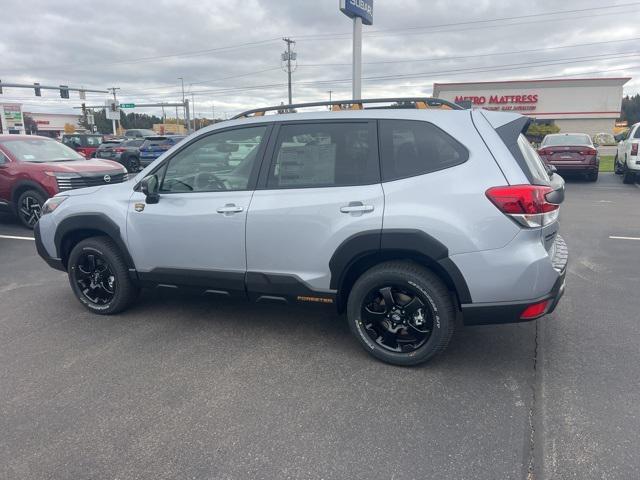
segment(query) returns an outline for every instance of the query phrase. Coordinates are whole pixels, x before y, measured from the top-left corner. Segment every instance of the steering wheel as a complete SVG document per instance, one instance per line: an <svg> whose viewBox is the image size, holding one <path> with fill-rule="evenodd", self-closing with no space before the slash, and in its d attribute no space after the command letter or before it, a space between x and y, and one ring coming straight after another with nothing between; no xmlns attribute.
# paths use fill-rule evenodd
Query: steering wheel
<svg viewBox="0 0 640 480"><path fill-rule="evenodd" d="M223 180L211 172L201 172L196 175L195 182L194 182L197 188L207 190L211 189L220 190L227 190L227 187Z"/></svg>

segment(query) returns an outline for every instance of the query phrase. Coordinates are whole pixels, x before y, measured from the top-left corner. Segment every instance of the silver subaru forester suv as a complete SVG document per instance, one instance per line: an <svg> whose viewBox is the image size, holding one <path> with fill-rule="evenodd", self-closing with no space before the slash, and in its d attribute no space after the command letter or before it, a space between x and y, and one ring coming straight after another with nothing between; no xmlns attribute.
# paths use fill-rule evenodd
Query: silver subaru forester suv
<svg viewBox="0 0 640 480"><path fill-rule="evenodd" d="M554 310L563 292L568 250L558 231L559 206L564 196L564 180L546 168L523 135L529 120L519 114L464 109L440 99L410 99L374 100L308 104L255 110L192 134L131 179L121 184L69 190L48 200L35 230L37 251L50 266L68 272L72 290L83 305L97 314L121 313L135 299L140 288L189 288L211 296L240 297L259 302L297 302L332 305L345 314L351 329L363 348L380 360L403 366L422 363L445 349L457 325L502 323L534 320ZM323 111L298 112L322 104Z"/></svg>

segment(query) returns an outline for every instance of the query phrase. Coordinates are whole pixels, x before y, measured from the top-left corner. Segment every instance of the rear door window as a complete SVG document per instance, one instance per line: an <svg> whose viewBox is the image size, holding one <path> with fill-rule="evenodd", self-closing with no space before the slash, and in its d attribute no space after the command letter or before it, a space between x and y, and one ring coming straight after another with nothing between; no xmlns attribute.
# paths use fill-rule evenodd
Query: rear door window
<svg viewBox="0 0 640 480"><path fill-rule="evenodd" d="M280 127L275 149L274 158L267 183L267 188L299 188L365 185L379 182L379 171L375 146L375 126L374 122L331 122L287 124Z"/></svg>
<svg viewBox="0 0 640 480"><path fill-rule="evenodd" d="M383 181L389 181L426 174L458 165L467 161L469 154L466 148L443 130L428 122L409 120L381 120L379 124L380 146L380 152Z"/></svg>

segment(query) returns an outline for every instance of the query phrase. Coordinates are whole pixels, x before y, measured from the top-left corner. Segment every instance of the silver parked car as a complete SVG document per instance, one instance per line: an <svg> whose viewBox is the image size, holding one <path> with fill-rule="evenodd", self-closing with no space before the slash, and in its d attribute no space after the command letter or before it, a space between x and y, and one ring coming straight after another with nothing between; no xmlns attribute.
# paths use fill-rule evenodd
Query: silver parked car
<svg viewBox="0 0 640 480"><path fill-rule="evenodd" d="M352 332L367 352L388 363L411 365L426 361L446 348L460 317L466 325L530 321L553 311L563 293L568 249L558 233L559 206L564 196L564 180L548 171L521 132L527 128L528 119L517 114L464 109L437 99L395 99L389 108L362 108L384 100L348 101L360 109L341 108L341 102L331 102L334 111L265 115L265 111L282 110L282 106L248 112L232 120L201 130L181 141L126 183L65 192L49 200L35 230L37 251L52 267L67 271L74 294L88 310L105 315L125 310L141 287L193 287L209 295L245 297L253 301L299 302L331 305L345 313ZM290 106L297 111L320 103Z"/></svg>

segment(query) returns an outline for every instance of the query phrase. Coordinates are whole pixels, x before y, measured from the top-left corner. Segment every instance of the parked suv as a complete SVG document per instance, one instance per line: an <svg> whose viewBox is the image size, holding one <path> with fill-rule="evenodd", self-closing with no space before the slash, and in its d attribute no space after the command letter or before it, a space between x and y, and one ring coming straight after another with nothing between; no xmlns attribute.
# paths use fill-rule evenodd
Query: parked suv
<svg viewBox="0 0 640 480"><path fill-rule="evenodd" d="M110 161L93 159L89 160L59 142L47 137L20 135L0 135L0 206L15 213L26 227L32 228L40 217L42 207L48 198L60 192L67 192L76 188L122 182L126 171L121 165Z"/></svg>
<svg viewBox="0 0 640 480"><path fill-rule="evenodd" d="M73 134L64 134L62 137L62 143L63 143L87 158L91 158L95 157L95 153L100 144L102 143L103 139L102 135L96 134L75 133Z"/></svg>
<svg viewBox="0 0 640 480"><path fill-rule="evenodd" d="M623 175L623 182L629 184L635 182L640 172L640 156L639 152L640 138L640 123L636 123L625 133L623 138L619 141L614 162L615 169L615 173Z"/></svg>
<svg viewBox="0 0 640 480"><path fill-rule="evenodd" d="M153 136L157 134L152 130L148 129L129 129L125 131L124 136L127 138L140 138L142 139L149 136Z"/></svg>
<svg viewBox="0 0 640 480"><path fill-rule="evenodd" d="M154 161L161 155L186 137L182 135L168 135L166 136L159 136L147 137L140 147L139 152L140 166L145 167Z"/></svg>
<svg viewBox="0 0 640 480"><path fill-rule="evenodd" d="M103 158L116 161L124 166L128 172L133 173L137 172L140 167L139 150L145 139L112 139L110 140L105 140L98 148L96 152L96 158Z"/></svg>
<svg viewBox="0 0 640 480"><path fill-rule="evenodd" d="M577 173L583 174L591 181L597 181L598 177L600 160L598 152L589 135L582 133L563 133L561 134L550 134L545 136L538 151L538 153L544 162L555 167L558 172Z"/></svg>
<svg viewBox="0 0 640 480"><path fill-rule="evenodd" d="M558 216L565 185L558 175L549 176L536 152L522 134L529 119L514 113L462 110L435 98L415 103L420 109L365 109L243 117L201 130L161 156L131 180L119 185L96 187L58 195L48 201L35 231L37 252L53 267L68 272L73 292L85 307L98 314L112 314L128 308L140 287L196 289L206 295L241 297L260 302L298 302L333 306L345 313L352 332L366 351L386 362L408 366L423 362L445 349L460 317L468 325L534 320L554 310L564 290L568 249L558 233ZM220 162L217 153L235 151L237 163ZM238 158L238 145L253 144ZM444 104L449 110L424 108Z"/></svg>

